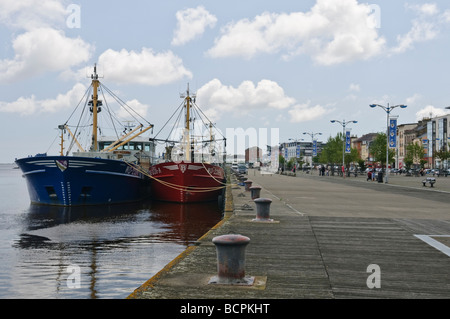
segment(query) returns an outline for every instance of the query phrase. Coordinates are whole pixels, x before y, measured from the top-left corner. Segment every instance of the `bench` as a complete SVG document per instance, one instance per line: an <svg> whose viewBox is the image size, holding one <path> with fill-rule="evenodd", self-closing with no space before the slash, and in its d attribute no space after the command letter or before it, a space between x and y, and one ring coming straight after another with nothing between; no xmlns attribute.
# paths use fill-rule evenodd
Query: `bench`
<svg viewBox="0 0 450 319"><path fill-rule="evenodd" d="M424 188L426 185L426 183L429 183L431 188L432 186L433 188L434 183L436 183L436 179L431 177L427 177L426 179L422 181Z"/></svg>

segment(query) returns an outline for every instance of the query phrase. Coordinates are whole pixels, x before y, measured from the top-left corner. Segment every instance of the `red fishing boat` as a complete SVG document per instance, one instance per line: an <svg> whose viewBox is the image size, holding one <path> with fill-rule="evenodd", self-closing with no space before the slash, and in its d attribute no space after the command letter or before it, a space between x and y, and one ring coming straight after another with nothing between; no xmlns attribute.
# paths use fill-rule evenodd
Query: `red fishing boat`
<svg viewBox="0 0 450 319"><path fill-rule="evenodd" d="M152 180L151 187L151 193L153 198L157 200L182 203L199 202L219 200L223 197L226 179L221 163L223 162L216 148L214 135L212 133L213 125L210 120L208 126L210 134L208 139L201 135L196 135L195 131L193 127L198 117L202 117L202 122L206 117L201 111L195 103L195 95L190 96L189 87L188 85L187 93L180 96L185 100L177 111L185 112L182 138L178 141L166 139L162 140L155 137L153 141L162 141L166 143L166 151L164 155L164 162L159 163L150 167L149 174ZM192 116L196 112L196 117Z"/></svg>

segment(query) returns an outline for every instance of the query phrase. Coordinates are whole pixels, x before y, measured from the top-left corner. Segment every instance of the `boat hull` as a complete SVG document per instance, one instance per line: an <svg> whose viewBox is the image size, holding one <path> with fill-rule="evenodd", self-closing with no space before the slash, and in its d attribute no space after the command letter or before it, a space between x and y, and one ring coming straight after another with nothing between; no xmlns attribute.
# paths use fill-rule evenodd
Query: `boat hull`
<svg viewBox="0 0 450 319"><path fill-rule="evenodd" d="M148 196L150 180L126 163L122 161L108 159L70 156L39 156L19 159L15 162L21 170L26 181L31 202L35 204L67 206L95 205L120 203L138 201Z"/></svg>
<svg viewBox="0 0 450 319"><path fill-rule="evenodd" d="M224 171L221 167L205 163L166 162L152 166L149 170L152 179L151 188L152 199L163 201L183 203L202 202L217 200L222 195L224 187L225 179Z"/></svg>

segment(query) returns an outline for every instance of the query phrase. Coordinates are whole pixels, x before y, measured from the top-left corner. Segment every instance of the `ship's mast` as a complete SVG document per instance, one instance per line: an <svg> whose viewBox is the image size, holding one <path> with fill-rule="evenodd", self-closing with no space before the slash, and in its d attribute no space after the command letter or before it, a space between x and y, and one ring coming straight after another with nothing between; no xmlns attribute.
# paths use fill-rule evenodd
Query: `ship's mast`
<svg viewBox="0 0 450 319"><path fill-rule="evenodd" d="M97 150L98 152L98 141L97 132L98 128L97 119L98 112L97 108L98 100L98 88L99 84L98 75L96 71L96 64L94 64L94 74L91 75L93 90L93 111L92 109L93 117L93 123L92 144L92 151L96 152Z"/></svg>
<svg viewBox="0 0 450 319"><path fill-rule="evenodd" d="M188 83L187 89L186 96L182 95L180 96L185 99L186 104L186 117L185 122L186 120L185 128L186 150L185 149L186 158L186 162L193 162L194 160L194 153L193 146L191 142L190 133L190 104L192 99L190 95L189 87ZM195 98L195 94L193 97Z"/></svg>
<svg viewBox="0 0 450 319"><path fill-rule="evenodd" d="M215 136L214 138L212 127L213 129L213 125L210 121L209 125L210 133L209 131L210 135L210 154L212 155L214 150L215 144L214 146L213 141L215 140Z"/></svg>
<svg viewBox="0 0 450 319"><path fill-rule="evenodd" d="M64 154L64 135L63 135L65 132L65 125L59 125L58 127L61 131L60 140L61 138L60 149L60 155L63 156Z"/></svg>
<svg viewBox="0 0 450 319"><path fill-rule="evenodd" d="M186 152L186 160L188 163L191 159L190 158L191 151L190 134L190 104L189 87L189 83L187 88L186 105L186 143L187 147Z"/></svg>

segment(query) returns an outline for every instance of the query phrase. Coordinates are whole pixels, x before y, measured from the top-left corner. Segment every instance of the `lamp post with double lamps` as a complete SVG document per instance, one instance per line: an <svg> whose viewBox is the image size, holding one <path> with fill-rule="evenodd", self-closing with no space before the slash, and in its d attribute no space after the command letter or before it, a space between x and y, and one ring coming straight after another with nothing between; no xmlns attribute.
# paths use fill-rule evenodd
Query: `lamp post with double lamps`
<svg viewBox="0 0 450 319"><path fill-rule="evenodd" d="M406 105L401 105L389 106L389 103L385 106L377 104L371 104L370 107L372 108L379 107L383 109L386 112L387 116L387 129L386 136L387 134L387 139L386 144L387 142L386 149L386 173L385 182L387 185L388 181L388 177L389 173L388 166L389 144L389 116L391 112L393 109L398 107L402 108L406 108L408 106Z"/></svg>
<svg viewBox="0 0 450 319"><path fill-rule="evenodd" d="M334 120L329 121L332 123L338 122L343 128L343 149L342 162L342 166L345 167L345 152L346 138L345 129L347 124L356 123L358 122L356 121L348 121L342 120L344 121ZM343 173L343 177L345 178L345 170Z"/></svg>
<svg viewBox="0 0 450 319"><path fill-rule="evenodd" d="M305 135L307 135L311 136L312 140L312 146L314 149L314 136L317 135L322 135L322 133L316 133L310 132L312 133L304 132L302 133ZM313 156L313 151L312 149L311 158L311 172L312 172Z"/></svg>

